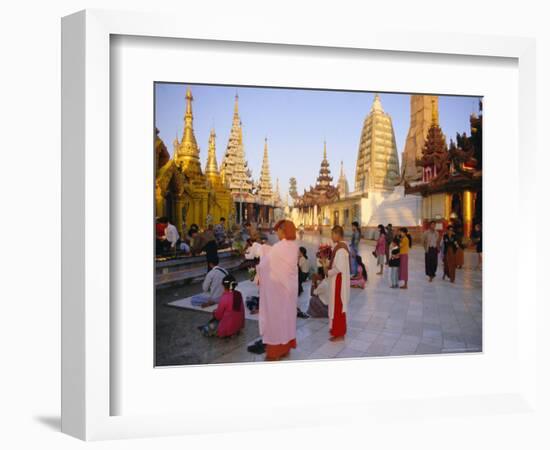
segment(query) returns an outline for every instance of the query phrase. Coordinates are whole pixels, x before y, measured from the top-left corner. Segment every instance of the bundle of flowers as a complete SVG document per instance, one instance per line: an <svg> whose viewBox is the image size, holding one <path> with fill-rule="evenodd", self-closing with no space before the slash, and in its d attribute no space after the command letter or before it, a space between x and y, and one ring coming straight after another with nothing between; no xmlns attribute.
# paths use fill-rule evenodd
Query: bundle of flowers
<svg viewBox="0 0 550 450"><path fill-rule="evenodd" d="M248 269L248 273L250 281L254 281L254 280L256 276L256 268L254 267L249 267Z"/></svg>
<svg viewBox="0 0 550 450"><path fill-rule="evenodd" d="M332 256L332 248L331 246L327 244L323 244L322 246L321 244L316 254L317 258L321 260L326 259L330 260Z"/></svg>

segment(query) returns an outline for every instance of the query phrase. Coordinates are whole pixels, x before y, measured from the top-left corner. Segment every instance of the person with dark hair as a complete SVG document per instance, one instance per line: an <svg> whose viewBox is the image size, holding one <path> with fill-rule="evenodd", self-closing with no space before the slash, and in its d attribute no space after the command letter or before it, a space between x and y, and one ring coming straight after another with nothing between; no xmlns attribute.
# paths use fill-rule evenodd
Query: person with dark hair
<svg viewBox="0 0 550 450"><path fill-rule="evenodd" d="M386 265L389 265L390 257L390 246L393 241L394 237L394 233L393 228L391 223L389 223L386 228Z"/></svg>
<svg viewBox="0 0 550 450"><path fill-rule="evenodd" d="M429 282L432 282L436 275L438 260L438 250L440 246L441 237L436 230L436 221L431 221L428 229L423 234L422 241L425 252L425 273L429 278Z"/></svg>
<svg viewBox="0 0 550 450"><path fill-rule="evenodd" d="M165 217L157 217L155 225L156 247L156 254L162 254L170 248L170 242L166 240L166 229L168 225L168 219Z"/></svg>
<svg viewBox="0 0 550 450"><path fill-rule="evenodd" d="M222 283L224 278L230 273L227 270L219 266L219 261L217 257L208 263L210 269L207 273L202 284L202 288L203 292L192 297L191 298L191 304L194 306L200 306L204 308L218 303L223 293L223 287Z"/></svg>
<svg viewBox="0 0 550 450"><path fill-rule="evenodd" d="M278 234L279 241L272 246L268 252L262 254L259 263L256 267L260 293L259 312L259 327L266 353L266 361L276 361L287 355L292 348L296 348L296 325L298 290L298 272L297 268L298 252L298 247L296 243L296 228L291 220L281 220L275 225L274 230Z"/></svg>
<svg viewBox="0 0 550 450"><path fill-rule="evenodd" d="M216 309L213 313L213 318L205 325L199 328L203 335L208 336L217 336L221 338L228 337L238 334L245 324L245 312L241 292L236 290L238 284L233 275L229 274L224 277L222 283L224 292Z"/></svg>
<svg viewBox="0 0 550 450"><path fill-rule="evenodd" d="M408 261L410 245L411 241L410 236L406 227L399 228L400 240L400 249L399 258L400 262L399 267L399 281L403 281L403 285L399 288L404 289L408 289Z"/></svg>
<svg viewBox="0 0 550 450"><path fill-rule="evenodd" d="M207 230L201 233L199 231L197 225L191 225L189 232L189 236L191 239L191 251L193 255L200 254L203 250L206 254L207 272L211 270L210 264L218 260L218 246L214 234L212 230Z"/></svg>
<svg viewBox="0 0 550 450"><path fill-rule="evenodd" d="M367 279L367 271L362 259L360 255L356 255L356 263L358 267L358 271L356 277L352 276L350 279L351 287L356 288L364 289Z"/></svg>
<svg viewBox="0 0 550 450"><path fill-rule="evenodd" d="M352 221L352 236L349 248L351 261L351 276L357 276L358 267L356 263L356 257L359 253L359 246L361 237L361 233L360 226L358 221Z"/></svg>
<svg viewBox="0 0 550 450"><path fill-rule="evenodd" d="M400 239L396 236L392 241L390 248L390 258L389 263L390 272L391 288L399 288L399 277L400 255Z"/></svg>
<svg viewBox="0 0 550 450"><path fill-rule="evenodd" d="M298 264L298 283L299 281L298 295L301 295L303 293L303 289L302 285L307 279L309 274L310 266L307 255L307 251L305 247L299 247Z"/></svg>
<svg viewBox="0 0 550 450"><path fill-rule="evenodd" d="M383 225L379 223L378 228L378 233L379 233L374 253L377 258L377 265L380 267L379 272L375 273L378 275L383 275L383 270L385 262L386 256L386 231Z"/></svg>
<svg viewBox="0 0 550 450"><path fill-rule="evenodd" d="M327 275L329 282L330 291L329 314L331 341L343 340L347 331L346 318L347 308L350 296L350 253L348 248L344 241L344 232L341 226L337 225L332 228L332 239L335 245L329 262L326 258L321 260L324 271Z"/></svg>
<svg viewBox="0 0 550 450"><path fill-rule="evenodd" d="M443 280L446 276L450 279L451 283L455 283L456 265L456 254L458 247L458 243L456 239L455 228L451 225L452 226L448 226L445 234L443 238L444 264L444 269Z"/></svg>

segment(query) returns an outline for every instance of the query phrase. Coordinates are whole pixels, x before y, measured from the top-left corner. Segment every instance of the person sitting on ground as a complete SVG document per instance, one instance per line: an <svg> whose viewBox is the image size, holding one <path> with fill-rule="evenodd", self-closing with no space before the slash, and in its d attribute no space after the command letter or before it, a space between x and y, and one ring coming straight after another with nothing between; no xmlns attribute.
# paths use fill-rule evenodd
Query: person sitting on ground
<svg viewBox="0 0 550 450"><path fill-rule="evenodd" d="M307 251L305 247L299 247L298 264L298 276L299 286L298 295L301 295L303 293L303 289L302 284L308 279L310 269L310 265L308 260Z"/></svg>
<svg viewBox="0 0 550 450"><path fill-rule="evenodd" d="M318 267L317 273L312 276L311 295L307 312L310 317L317 318L328 318L328 305L330 300L329 283L325 276L323 267Z"/></svg>
<svg viewBox="0 0 550 450"><path fill-rule="evenodd" d="M204 308L218 303L224 291L222 283L224 278L230 273L227 270L219 266L219 259L214 259L208 263L210 269L207 274L202 284L202 293L195 295L191 298L191 304L194 306L200 306Z"/></svg>
<svg viewBox="0 0 550 450"><path fill-rule="evenodd" d="M357 288L364 289L367 279L367 271L365 266L360 255L357 255L355 258L358 269L357 274L358 275L350 277L350 284L352 288Z"/></svg>
<svg viewBox="0 0 550 450"><path fill-rule="evenodd" d="M226 338L240 333L241 329L245 327L245 313L242 295L236 288L238 284L234 277L230 274L225 276L222 282L224 291L217 308L213 313L213 318L205 325L199 328L203 335L208 336L217 336L221 338Z"/></svg>

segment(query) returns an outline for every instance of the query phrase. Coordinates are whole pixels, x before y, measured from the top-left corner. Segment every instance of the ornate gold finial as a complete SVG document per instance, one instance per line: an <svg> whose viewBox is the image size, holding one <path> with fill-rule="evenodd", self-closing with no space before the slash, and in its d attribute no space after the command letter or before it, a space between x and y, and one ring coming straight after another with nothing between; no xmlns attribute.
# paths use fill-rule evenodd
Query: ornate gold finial
<svg viewBox="0 0 550 450"><path fill-rule="evenodd" d="M438 116L436 106L436 97L434 96L431 97L432 111L432 124L435 125L439 125L438 120Z"/></svg>
<svg viewBox="0 0 550 450"><path fill-rule="evenodd" d="M191 104L193 100L193 97L190 89L188 86L186 93L186 115L190 114L191 116L192 114L192 106Z"/></svg>
<svg viewBox="0 0 550 450"><path fill-rule="evenodd" d="M216 136L215 131L213 128L210 133L209 142L208 155L206 168L205 173L208 175L218 175L218 169L216 157L216 146L215 142Z"/></svg>
<svg viewBox="0 0 550 450"><path fill-rule="evenodd" d="M237 115L238 115L238 102L239 98L238 91L236 91L235 97L234 110L234 114Z"/></svg>
<svg viewBox="0 0 550 450"><path fill-rule="evenodd" d="M324 146L323 159L326 160L327 160L327 155L326 144L326 140L324 140Z"/></svg>
<svg viewBox="0 0 550 450"><path fill-rule="evenodd" d="M371 112L377 111L378 112L383 112L383 110L379 94L377 92L375 95L371 109Z"/></svg>

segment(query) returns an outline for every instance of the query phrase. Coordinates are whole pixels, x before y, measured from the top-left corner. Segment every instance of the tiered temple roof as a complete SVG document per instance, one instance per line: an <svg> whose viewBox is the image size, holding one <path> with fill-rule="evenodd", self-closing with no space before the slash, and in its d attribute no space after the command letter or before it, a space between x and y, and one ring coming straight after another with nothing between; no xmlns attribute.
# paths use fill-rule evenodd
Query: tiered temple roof
<svg viewBox="0 0 550 450"><path fill-rule="evenodd" d="M452 139L447 149L446 139L438 123L437 109L433 101L432 114L432 122L427 134L421 158L417 159L416 163L421 171L422 177L420 181L412 182L405 181L405 193L419 193L423 195L440 192L450 192L467 188L479 188L481 184L481 168L476 157L476 148L475 144L477 134L481 128L481 119L471 119L471 136L467 137L465 133L457 136L458 146Z"/></svg>
<svg viewBox="0 0 550 450"><path fill-rule="evenodd" d="M251 177L251 173L246 160L242 135L242 124L239 116L238 105L238 95L236 95L234 109L233 122L227 147L221 167L221 177L223 182L229 189L234 198L239 198L244 197L245 201L253 201L252 191L253 187L253 183Z"/></svg>
<svg viewBox="0 0 550 450"><path fill-rule="evenodd" d="M369 190L392 190L399 181L399 164L396 144L392 121L390 115L384 112L379 95L376 94L370 111L364 122L359 145L356 168L355 185L355 191L363 192Z"/></svg>
<svg viewBox="0 0 550 450"><path fill-rule="evenodd" d="M304 194L296 199L296 206L301 207L305 207L317 205L323 205L338 200L340 197L338 188L332 184L333 178L331 175L329 164L327 157L326 141L324 147L323 158L315 187L310 187L309 191L304 190Z"/></svg>

